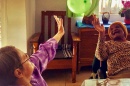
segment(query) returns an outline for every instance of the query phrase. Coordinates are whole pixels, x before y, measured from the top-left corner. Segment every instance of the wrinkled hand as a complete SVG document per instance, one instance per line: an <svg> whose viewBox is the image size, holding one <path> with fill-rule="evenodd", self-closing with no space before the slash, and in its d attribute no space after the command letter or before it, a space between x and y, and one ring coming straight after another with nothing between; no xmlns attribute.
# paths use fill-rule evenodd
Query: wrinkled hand
<svg viewBox="0 0 130 86"><path fill-rule="evenodd" d="M62 18L58 18L55 14L54 17L57 23L58 29L58 33L64 35L65 31L64 33L63 20Z"/></svg>
<svg viewBox="0 0 130 86"><path fill-rule="evenodd" d="M93 25L96 30L100 33L105 33L105 29L102 23L101 25L98 18L96 18L95 14L93 17L94 19L92 22Z"/></svg>

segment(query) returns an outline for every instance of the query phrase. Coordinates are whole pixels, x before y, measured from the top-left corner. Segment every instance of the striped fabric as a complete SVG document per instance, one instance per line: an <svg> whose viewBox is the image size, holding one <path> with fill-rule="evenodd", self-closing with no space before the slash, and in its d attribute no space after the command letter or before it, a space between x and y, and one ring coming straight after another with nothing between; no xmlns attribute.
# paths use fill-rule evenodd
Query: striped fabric
<svg viewBox="0 0 130 86"><path fill-rule="evenodd" d="M65 58L71 58L72 56L72 51L67 49L63 50L62 50Z"/></svg>
<svg viewBox="0 0 130 86"><path fill-rule="evenodd" d="M63 45L59 45L58 49L62 50L64 57L65 58L72 58L72 46L69 44L61 44Z"/></svg>
<svg viewBox="0 0 130 86"><path fill-rule="evenodd" d="M62 44L62 48L63 50L66 49L71 50L71 45L69 44Z"/></svg>
<svg viewBox="0 0 130 86"><path fill-rule="evenodd" d="M65 58L71 58L72 56L72 50L71 52L72 48L71 50L71 45L69 44L62 44L62 50Z"/></svg>

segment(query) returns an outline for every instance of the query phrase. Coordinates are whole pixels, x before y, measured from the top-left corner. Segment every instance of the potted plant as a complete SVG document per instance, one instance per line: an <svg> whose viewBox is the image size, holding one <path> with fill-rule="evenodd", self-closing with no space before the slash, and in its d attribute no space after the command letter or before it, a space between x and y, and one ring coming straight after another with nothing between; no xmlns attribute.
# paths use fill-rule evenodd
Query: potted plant
<svg viewBox="0 0 130 86"><path fill-rule="evenodd" d="M122 17L124 17L124 12L127 10L125 8L121 8L120 12L119 10L119 15Z"/></svg>
<svg viewBox="0 0 130 86"><path fill-rule="evenodd" d="M121 8L120 12L119 10L119 14L121 17L125 17L124 20L124 21L126 24L130 24L130 1L126 1L122 0L123 8Z"/></svg>

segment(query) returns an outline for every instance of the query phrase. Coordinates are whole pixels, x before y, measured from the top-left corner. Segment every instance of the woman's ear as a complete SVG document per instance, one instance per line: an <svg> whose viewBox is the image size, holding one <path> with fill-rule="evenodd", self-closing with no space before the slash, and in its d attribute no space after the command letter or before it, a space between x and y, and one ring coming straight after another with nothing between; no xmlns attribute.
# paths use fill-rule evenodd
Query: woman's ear
<svg viewBox="0 0 130 86"><path fill-rule="evenodd" d="M18 78L22 78L23 76L22 70L21 70L18 68L14 70L14 75Z"/></svg>

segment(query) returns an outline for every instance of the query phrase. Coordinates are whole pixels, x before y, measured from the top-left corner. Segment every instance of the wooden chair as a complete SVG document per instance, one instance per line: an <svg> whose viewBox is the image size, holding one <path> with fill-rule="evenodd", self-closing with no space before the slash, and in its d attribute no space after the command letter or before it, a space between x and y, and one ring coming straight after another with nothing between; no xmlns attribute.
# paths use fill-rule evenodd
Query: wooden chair
<svg viewBox="0 0 130 86"><path fill-rule="evenodd" d="M76 41L78 40L74 34L73 36L73 32L71 36L71 31L72 33L71 24L71 18L69 18L66 16L66 12L64 11L42 11L41 14L41 32L39 33L35 33L31 38L30 42L33 49L32 49L34 54L38 48L38 46L41 42L45 42L48 39L54 36L57 32L57 25L53 17L53 15L57 15L57 16L62 18L64 23L65 33L65 34L62 38L59 44L59 48L57 49L57 53L55 58L48 64L47 69L72 69L72 82L75 83L76 81L76 76L77 60L77 43ZM68 50L67 52L70 52L70 56L65 56L65 52L64 54L63 51L66 52L63 49ZM70 46L66 48L62 46L64 45L67 46L69 45ZM72 40L73 38L73 42Z"/></svg>

